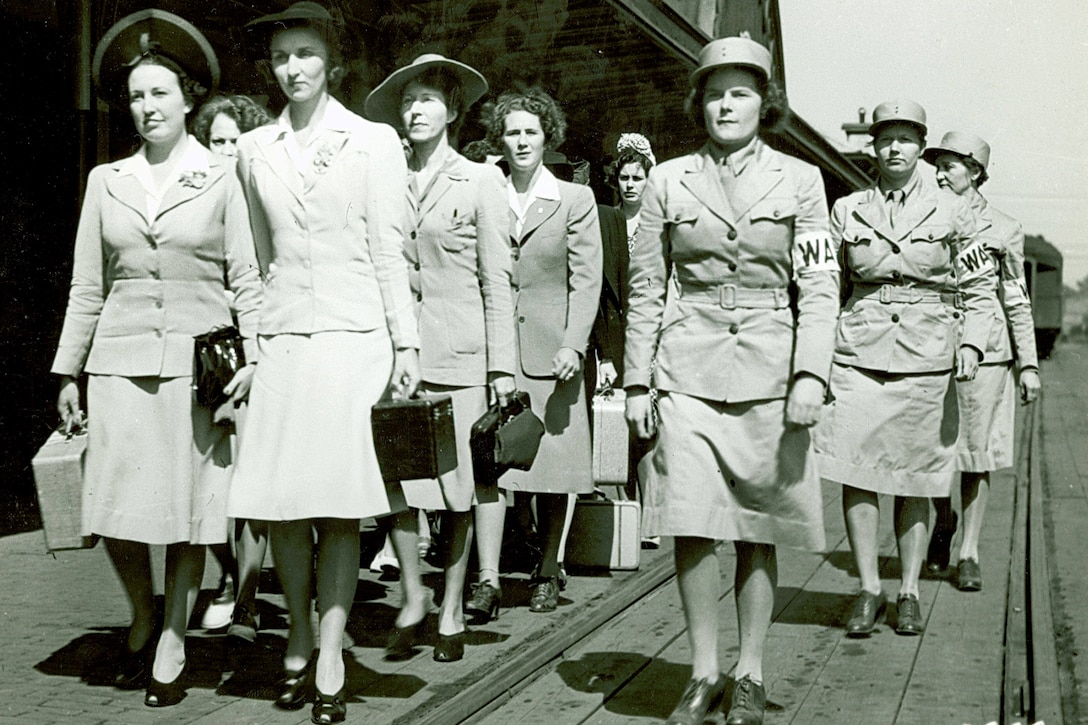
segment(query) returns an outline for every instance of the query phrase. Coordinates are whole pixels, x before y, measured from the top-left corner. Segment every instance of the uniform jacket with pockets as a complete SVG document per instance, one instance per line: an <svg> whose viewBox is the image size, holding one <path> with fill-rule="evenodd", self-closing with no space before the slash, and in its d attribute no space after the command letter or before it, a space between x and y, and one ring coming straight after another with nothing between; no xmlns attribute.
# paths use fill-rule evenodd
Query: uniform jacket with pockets
<svg viewBox="0 0 1088 725"><path fill-rule="evenodd" d="M990 363L1004 363L1015 359L1019 368L1038 367L1031 303L1026 284L1024 266L1024 234L1021 226L1016 220L996 209L977 192L970 205L976 216L978 237L987 252L992 256L999 284L996 289L997 298L985 352L985 362Z"/></svg>
<svg viewBox="0 0 1088 725"><path fill-rule="evenodd" d="M526 215L521 234L516 234L516 217L510 209L508 232L513 262L514 311L522 372L528 377L551 378L555 355L563 346L584 355L597 309L602 281L602 259L600 233L596 206L592 191L586 187L557 179L559 200L534 199Z"/></svg>
<svg viewBox="0 0 1088 725"><path fill-rule="evenodd" d="M194 336L233 323L225 289L233 290L238 321L249 360L256 359L255 334L261 290L244 198L234 173L234 161L216 156L189 137L191 158L202 160L199 169L179 169L178 177L168 186L153 219L148 219L147 192L135 174L123 173L127 159L98 166L90 174L77 232L69 302L52 372L75 376L81 372L132 377L183 377L192 375Z"/></svg>
<svg viewBox="0 0 1088 725"><path fill-rule="evenodd" d="M472 386L485 384L488 372L515 374L515 358L510 248L507 239L508 217L507 196L502 172L495 166L471 162L451 149L416 209L409 202L409 232L403 249L409 264L409 277L419 316L420 360L424 381L444 385Z"/></svg>
<svg viewBox="0 0 1088 725"><path fill-rule="evenodd" d="M827 204L819 169L770 148L757 138L741 155L749 154L732 195L727 196L710 146L652 168L643 201L638 238L631 256L624 387L649 386L651 361L656 353L655 386L660 389L728 403L785 398L793 376L804 372L828 381L839 295L838 269L828 230ZM791 281L797 287L791 310Z"/></svg>
<svg viewBox="0 0 1088 725"><path fill-rule="evenodd" d="M238 139L238 172L248 203L257 255L265 285L259 328L261 334L297 333L308 334L326 331L371 331L386 326L397 348L418 347L418 336L403 251L407 198L407 166L399 139L390 126L370 122L345 109L336 99L331 98L309 144L317 146L313 158L301 175L288 152L289 121L285 111L277 124L256 128Z"/></svg>
<svg viewBox="0 0 1088 725"><path fill-rule="evenodd" d="M832 208L832 235L841 245L846 276L853 293L842 308L834 361L850 366L895 374L945 371L954 368L957 344L970 345L985 354L994 312L991 300L994 275L988 255L978 253L975 218L965 201L952 192L924 182L916 171L894 225L889 220L883 195L876 185L839 199ZM963 338L956 339L962 323ZM932 297L944 293L946 301Z"/></svg>

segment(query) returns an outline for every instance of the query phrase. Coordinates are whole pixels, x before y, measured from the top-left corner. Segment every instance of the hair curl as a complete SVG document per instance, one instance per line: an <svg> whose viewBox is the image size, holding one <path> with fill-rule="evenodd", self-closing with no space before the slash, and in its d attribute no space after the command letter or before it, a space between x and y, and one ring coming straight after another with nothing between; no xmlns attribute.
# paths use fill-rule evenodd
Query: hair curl
<svg viewBox="0 0 1088 725"><path fill-rule="evenodd" d="M757 81L757 91L761 97L760 120L760 129L767 130L775 128L788 113L788 102L784 90L776 83L765 78L762 74L742 66L737 68L749 74ZM708 72L700 77L695 88L690 90L684 102L684 112L698 128L705 128L703 112L703 98L708 80L714 73Z"/></svg>
<svg viewBox="0 0 1088 725"><path fill-rule="evenodd" d="M626 166L630 164L639 164L647 175L654 164L643 154L632 149L624 149L619 155L605 170L606 180L613 188L619 189L618 176L621 170Z"/></svg>
<svg viewBox="0 0 1088 725"><path fill-rule="evenodd" d="M192 122L192 133L202 145L208 146L210 138L210 129L216 117L221 114L233 120L238 127L240 133L245 133L253 129L271 122L272 117L268 110L247 96L242 95L224 96L220 95L212 98L204 103Z"/></svg>
<svg viewBox="0 0 1088 725"><path fill-rule="evenodd" d="M555 150L564 142L567 124L566 118L557 102L541 88L535 87L523 87L502 93L494 104L486 104L481 112L483 123L487 131L487 140L493 148L502 148L502 138L505 132L505 119L511 112L522 111L533 114L539 119L545 138L545 150Z"/></svg>

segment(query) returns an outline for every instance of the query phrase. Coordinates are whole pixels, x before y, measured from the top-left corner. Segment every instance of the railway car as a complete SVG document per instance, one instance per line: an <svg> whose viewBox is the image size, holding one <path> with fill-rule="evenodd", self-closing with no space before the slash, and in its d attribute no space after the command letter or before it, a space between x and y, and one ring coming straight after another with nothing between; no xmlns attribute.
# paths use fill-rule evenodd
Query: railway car
<svg viewBox="0 0 1088 725"><path fill-rule="evenodd" d="M1036 344L1040 358L1048 358L1061 331L1064 310L1062 294L1063 288L1062 276L1063 258L1059 250L1040 236L1028 235L1025 239L1025 273L1034 316Z"/></svg>

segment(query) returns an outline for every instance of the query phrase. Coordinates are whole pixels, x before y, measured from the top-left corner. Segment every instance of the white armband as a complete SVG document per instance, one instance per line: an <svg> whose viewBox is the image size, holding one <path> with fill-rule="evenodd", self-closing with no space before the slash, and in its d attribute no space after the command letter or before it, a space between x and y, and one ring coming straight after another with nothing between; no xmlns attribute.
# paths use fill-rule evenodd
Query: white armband
<svg viewBox="0 0 1088 725"><path fill-rule="evenodd" d="M829 271L837 273L840 269L837 258L832 246L830 234L825 231L800 233L794 236L792 252L794 277L803 272Z"/></svg>
<svg viewBox="0 0 1088 725"><path fill-rule="evenodd" d="M993 259L981 241L975 241L956 255L954 263L959 281L969 280L995 273Z"/></svg>
<svg viewBox="0 0 1088 725"><path fill-rule="evenodd" d="M1024 278L1017 278L1013 279L1007 279L1002 282L1002 289L1004 302L1006 306L1022 305L1030 302L1030 298Z"/></svg>

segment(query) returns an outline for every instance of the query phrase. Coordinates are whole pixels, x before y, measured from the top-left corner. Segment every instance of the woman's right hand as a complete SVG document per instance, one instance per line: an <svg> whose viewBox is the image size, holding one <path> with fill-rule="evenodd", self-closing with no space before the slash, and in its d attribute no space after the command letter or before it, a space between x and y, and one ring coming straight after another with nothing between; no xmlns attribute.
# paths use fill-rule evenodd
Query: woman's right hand
<svg viewBox="0 0 1088 725"><path fill-rule="evenodd" d="M648 389L640 387L634 387L627 391L626 399L625 416L629 426L636 436L641 439L650 439L655 433L655 426L653 417L652 402Z"/></svg>
<svg viewBox="0 0 1088 725"><path fill-rule="evenodd" d="M62 422L66 434L71 432L73 428L81 425L83 417L81 411L79 390L75 378L67 375L61 377L60 388L57 403L57 410Z"/></svg>

